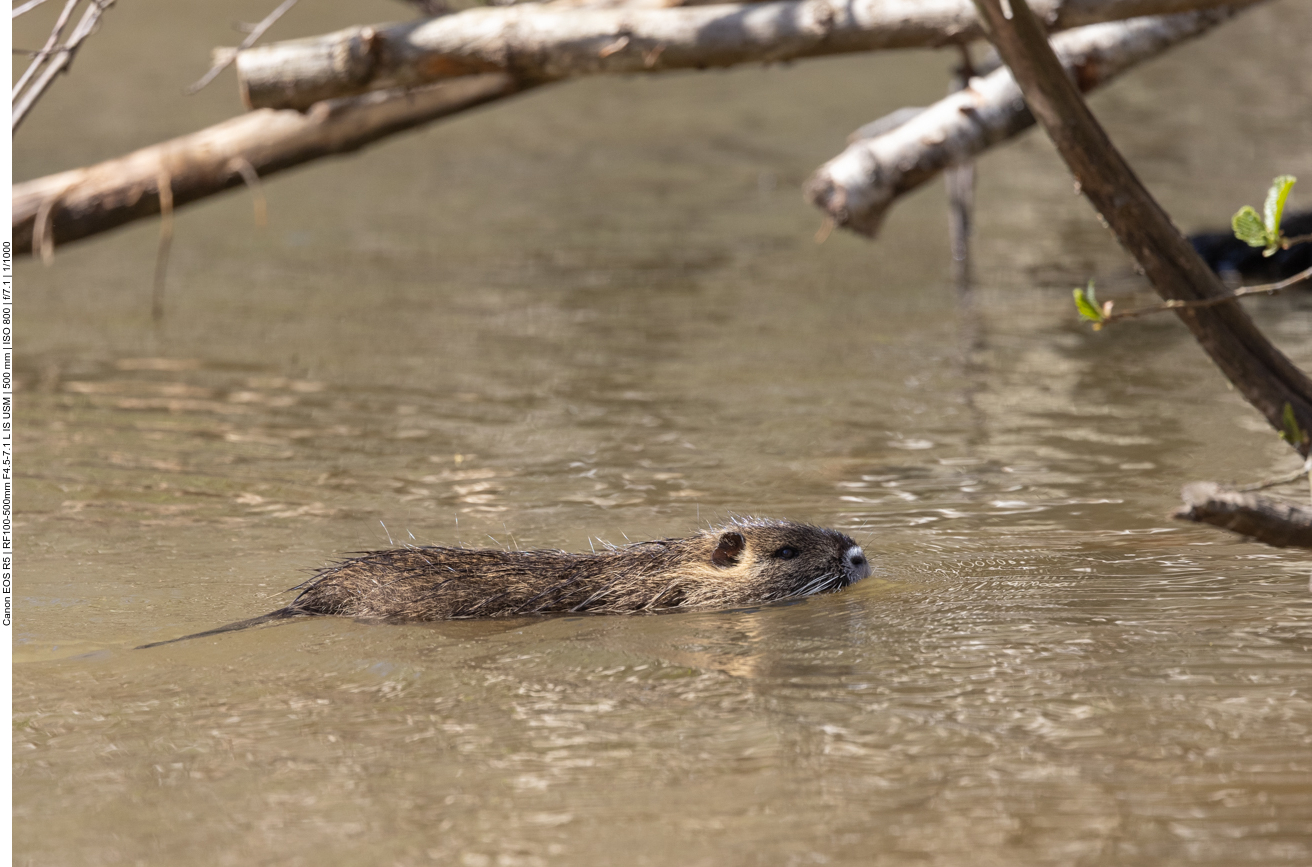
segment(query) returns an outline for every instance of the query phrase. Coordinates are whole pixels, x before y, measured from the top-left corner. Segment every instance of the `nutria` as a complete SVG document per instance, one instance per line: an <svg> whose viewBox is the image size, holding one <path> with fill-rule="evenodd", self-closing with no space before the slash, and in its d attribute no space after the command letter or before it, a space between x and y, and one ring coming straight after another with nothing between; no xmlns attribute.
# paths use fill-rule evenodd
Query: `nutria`
<svg viewBox="0 0 1312 867"><path fill-rule="evenodd" d="M687 538L649 541L583 554L544 550L514 551L431 546L399 548L365 553L329 566L295 589L301 592L289 606L259 617L185 637L201 637L299 616L338 615L386 621L426 621L473 618L498 618L555 613L615 614L744 606L837 591L870 575L870 567L862 548L844 533L803 524L756 519L737 519Z"/></svg>

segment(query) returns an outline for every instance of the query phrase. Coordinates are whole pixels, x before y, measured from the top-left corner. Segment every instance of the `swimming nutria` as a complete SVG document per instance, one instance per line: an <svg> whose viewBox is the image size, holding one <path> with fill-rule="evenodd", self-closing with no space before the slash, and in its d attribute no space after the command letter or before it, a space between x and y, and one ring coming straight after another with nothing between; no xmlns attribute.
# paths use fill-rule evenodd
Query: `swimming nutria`
<svg viewBox="0 0 1312 867"><path fill-rule="evenodd" d="M193 638L245 628L267 622L305 615L340 615L391 621L426 621L469 618L499 618L551 613L629 613L742 606L837 591L869 576L870 567L862 548L847 535L828 529L784 521L738 519L687 538L637 543L586 554L541 550L515 551L429 546L372 551L325 568L298 588L301 592L289 606L259 617L189 636Z"/></svg>

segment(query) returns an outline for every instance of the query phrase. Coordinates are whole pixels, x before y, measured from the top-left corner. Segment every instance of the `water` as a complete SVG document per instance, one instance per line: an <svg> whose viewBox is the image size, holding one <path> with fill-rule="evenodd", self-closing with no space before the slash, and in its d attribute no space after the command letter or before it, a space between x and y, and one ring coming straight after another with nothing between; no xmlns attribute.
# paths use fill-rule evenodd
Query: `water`
<svg viewBox="0 0 1312 867"><path fill-rule="evenodd" d="M977 298L964 307L950 284L942 195L936 186L899 205L876 245L838 234L817 246L818 217L796 190L851 130L885 111L938 98L950 57L913 53L654 79L598 80L553 87L267 183L271 226L256 230L243 192L179 212L162 327L149 322L156 225L144 224L57 251L53 267L19 263L19 593L14 640L15 856L26 864L584 864L1295 865L1312 861L1312 565L1304 553L1274 550L1168 519L1182 484L1199 479L1250 481L1290 469L1295 460L1171 320L1140 321L1094 335L1075 322L1068 289L1090 277L1121 296L1144 290L1039 135L990 156L981 163ZM731 514L783 515L846 529L868 548L877 576L842 594L742 612L391 626L319 619L137 652L130 648L262 613L286 602L281 592L336 554L405 541L570 548L685 533ZM1312 178L1312 80L1296 61L1312 32L1307 7L1275 3L1137 72L1093 101L1117 141L1184 227L1216 226L1281 171ZM233 19L262 17L259 3L197 14L145 2L119 6L15 139L18 178L87 163L222 119L235 110L230 79L189 101L179 95ZM1247 302L1264 329L1305 368L1312 367L1311 302L1298 295ZM325 3L289 15L282 36L398 16L398 7Z"/></svg>

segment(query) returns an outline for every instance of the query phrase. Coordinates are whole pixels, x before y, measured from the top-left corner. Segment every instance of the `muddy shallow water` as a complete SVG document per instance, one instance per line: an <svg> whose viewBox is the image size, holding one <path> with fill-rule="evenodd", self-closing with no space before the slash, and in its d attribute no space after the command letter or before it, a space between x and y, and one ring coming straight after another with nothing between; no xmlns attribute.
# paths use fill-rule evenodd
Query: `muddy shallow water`
<svg viewBox="0 0 1312 867"><path fill-rule="evenodd" d="M1122 296L1144 289L1038 135L981 162L977 291L964 303L949 281L942 195L937 185L899 205L877 244L837 234L816 245L817 217L797 187L860 124L904 104L926 104L944 90L947 55L911 53L656 79L595 80L554 87L268 182L270 227L255 229L244 192L179 212L162 325L149 320L157 225L143 224L19 264L19 592L14 640L15 857L29 864L572 864L1296 865L1312 861L1312 561L1166 518L1188 480L1253 480L1292 468L1295 460L1171 320L1148 320L1094 335L1074 320L1069 288L1089 277ZM404 541L568 548L683 533L734 513L792 517L845 529L866 546L877 575L843 594L745 611L628 618L584 617L403 626L316 619L139 652L130 648L262 613L284 603L282 592L334 555ZM1115 138L1183 227L1217 226L1281 171L1312 179L1312 77L1297 59L1312 36L1312 9L1290 1L1271 5L1140 70L1093 101ZM189 101L179 95L233 21L268 11L251 3L203 13L166 4L121 4L16 138L16 178L84 164L222 119L237 110L229 78ZM1248 301L1262 326L1304 368L1312 367L1312 301L1297 295ZM288 15L282 37L401 15L397 5L322 4Z"/></svg>

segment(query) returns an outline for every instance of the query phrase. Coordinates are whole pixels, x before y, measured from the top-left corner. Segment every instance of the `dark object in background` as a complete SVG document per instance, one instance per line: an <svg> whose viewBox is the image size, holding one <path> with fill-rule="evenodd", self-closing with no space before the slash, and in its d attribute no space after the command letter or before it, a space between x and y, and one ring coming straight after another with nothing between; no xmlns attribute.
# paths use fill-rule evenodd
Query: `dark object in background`
<svg viewBox="0 0 1312 867"><path fill-rule="evenodd" d="M1277 281L1293 275L1312 266L1312 242L1302 243L1276 253L1269 258L1262 255L1262 248L1251 246L1235 237L1232 231L1192 234L1189 239L1195 249L1215 272L1225 280L1237 283L1240 277ZM1281 229L1284 235L1292 238L1312 233L1312 211L1286 214L1282 220Z"/></svg>

